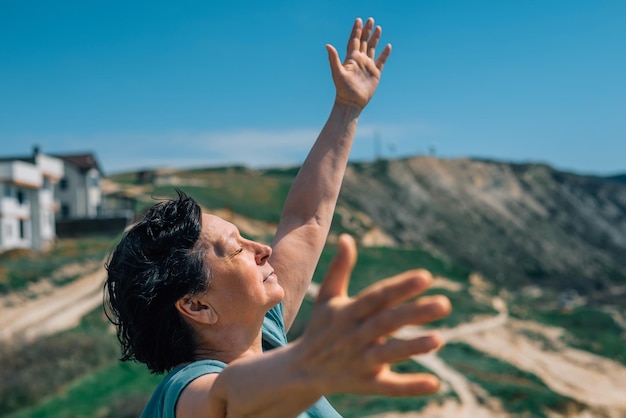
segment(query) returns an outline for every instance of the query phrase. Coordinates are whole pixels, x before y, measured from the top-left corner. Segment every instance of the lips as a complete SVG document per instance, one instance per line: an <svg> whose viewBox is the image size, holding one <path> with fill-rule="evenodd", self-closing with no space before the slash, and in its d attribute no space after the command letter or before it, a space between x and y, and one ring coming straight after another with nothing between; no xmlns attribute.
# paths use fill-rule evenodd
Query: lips
<svg viewBox="0 0 626 418"><path fill-rule="evenodd" d="M273 276L275 276L275 275L274 271L271 271L263 280L264 283L266 281Z"/></svg>

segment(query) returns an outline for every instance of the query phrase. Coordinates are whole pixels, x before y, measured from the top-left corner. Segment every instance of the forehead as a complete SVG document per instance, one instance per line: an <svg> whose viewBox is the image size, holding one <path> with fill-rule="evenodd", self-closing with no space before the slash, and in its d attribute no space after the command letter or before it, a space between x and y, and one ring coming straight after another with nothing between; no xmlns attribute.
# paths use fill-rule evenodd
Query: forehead
<svg viewBox="0 0 626 418"><path fill-rule="evenodd" d="M226 245L231 240L235 239L239 234L238 228L233 224L215 215L204 213L202 215L202 234L209 244L211 246L216 248Z"/></svg>

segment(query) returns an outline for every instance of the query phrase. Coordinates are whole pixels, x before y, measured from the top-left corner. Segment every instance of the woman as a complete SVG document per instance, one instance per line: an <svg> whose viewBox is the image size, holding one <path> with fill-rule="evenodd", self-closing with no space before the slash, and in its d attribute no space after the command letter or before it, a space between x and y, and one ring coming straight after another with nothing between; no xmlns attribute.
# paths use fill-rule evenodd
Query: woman
<svg viewBox="0 0 626 418"><path fill-rule="evenodd" d="M446 316L450 302L439 296L403 302L427 289L431 277L426 271L410 271L375 284L354 298L347 297L347 283L357 255L354 241L347 235L340 237L339 250L320 289L312 320L301 338L288 344L285 336L298 311L326 240L359 116L374 93L392 46L387 45L377 59L374 54L382 31L371 18L364 24L357 18L351 33L343 65L334 47L326 45L337 94L331 114L292 185L271 247L245 239L234 225L214 215L203 213L194 201L180 192L178 199L157 204L122 239L107 264L109 305L123 349L123 360L138 360L155 373L170 371L145 408L144 417L339 417L323 395L341 392L413 395L436 392L439 383L434 376L419 374L402 375L391 372L388 364L440 347L441 339L437 334L399 342L386 336L405 324L423 324Z"/></svg>

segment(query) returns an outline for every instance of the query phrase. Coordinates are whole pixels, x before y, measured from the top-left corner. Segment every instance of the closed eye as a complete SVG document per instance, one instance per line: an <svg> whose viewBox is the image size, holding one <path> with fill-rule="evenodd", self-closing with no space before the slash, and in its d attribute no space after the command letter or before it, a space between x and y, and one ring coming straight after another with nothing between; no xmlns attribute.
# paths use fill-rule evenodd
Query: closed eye
<svg viewBox="0 0 626 418"><path fill-rule="evenodd" d="M243 252L243 247L241 247L231 254L229 258L232 258Z"/></svg>

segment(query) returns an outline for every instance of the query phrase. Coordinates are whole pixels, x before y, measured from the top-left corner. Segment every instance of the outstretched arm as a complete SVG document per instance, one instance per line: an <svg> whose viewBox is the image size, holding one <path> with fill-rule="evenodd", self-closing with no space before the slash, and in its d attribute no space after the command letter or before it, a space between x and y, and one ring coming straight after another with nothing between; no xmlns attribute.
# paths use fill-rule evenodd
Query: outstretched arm
<svg viewBox="0 0 626 418"><path fill-rule="evenodd" d="M269 351L260 356L245 357L232 363L219 375L207 375L197 380L210 379L208 392L198 410L208 411L204 416L253 417L293 417L305 410L321 396L336 393L377 394L389 396L416 396L436 392L440 384L434 375L419 373L405 374L393 372L389 365L440 347L442 343L441 337L435 334L421 336L406 340L395 339L388 337L403 325L423 325L446 316L450 309L449 301L441 295L411 299L425 290L432 281L431 275L425 270L408 271L376 283L354 297L349 297L347 291L349 280L356 258L356 245L350 236L342 235L339 242L339 251L332 263L322 285L310 322L302 337L286 346ZM267 384L267 376L271 376L272 385Z"/></svg>
<svg viewBox="0 0 626 418"><path fill-rule="evenodd" d="M284 309L285 327L289 329L297 313L311 279L327 237L355 133L359 115L373 95L378 85L383 67L391 51L391 46L387 44L379 56L375 58L376 49L382 33L380 26L374 26L374 21L371 17L364 25L359 18L355 22L348 42L346 58L342 64L334 46L326 45L333 79L336 89L335 101L329 118L303 164L288 194L276 235L272 244L273 252L270 262L276 271L280 283L285 290Z"/></svg>

